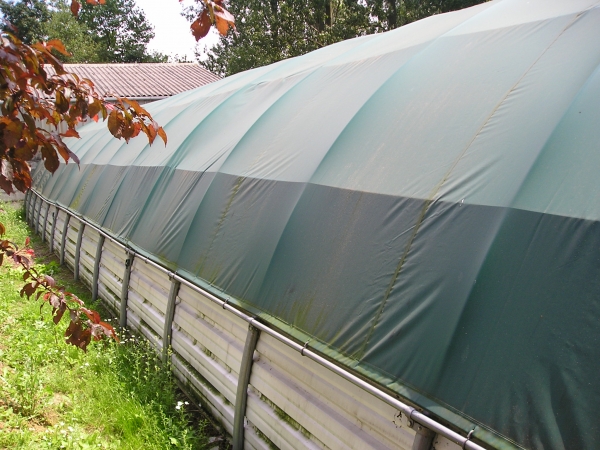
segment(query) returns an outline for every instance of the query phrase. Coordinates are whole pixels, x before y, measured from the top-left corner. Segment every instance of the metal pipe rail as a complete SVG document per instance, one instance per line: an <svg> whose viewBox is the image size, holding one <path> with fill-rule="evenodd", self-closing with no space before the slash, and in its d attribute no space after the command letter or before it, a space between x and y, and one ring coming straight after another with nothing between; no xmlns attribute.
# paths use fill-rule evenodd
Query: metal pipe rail
<svg viewBox="0 0 600 450"><path fill-rule="evenodd" d="M469 436L464 436L389 394L375 385L354 374L354 373L322 356L309 348L308 343L302 344L286 336L268 325L261 322L255 317L249 315L229 303L229 299L223 300L215 295L140 253L110 234L91 223L84 217L56 203L45 199L42 195L32 188L31 192L37 196L42 201L54 206L65 213L78 219L81 223L97 232L106 239L108 239L127 253L166 274L172 279L193 290L248 323L252 327L265 333L340 376L346 380L371 394L404 414L408 420L419 424L448 439L462 448L468 450L486 450L485 448L472 441Z"/></svg>

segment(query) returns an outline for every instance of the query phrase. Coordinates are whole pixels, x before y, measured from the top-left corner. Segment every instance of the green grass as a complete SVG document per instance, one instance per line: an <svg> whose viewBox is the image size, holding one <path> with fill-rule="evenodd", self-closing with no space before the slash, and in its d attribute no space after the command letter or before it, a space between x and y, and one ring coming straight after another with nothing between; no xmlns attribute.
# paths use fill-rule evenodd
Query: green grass
<svg viewBox="0 0 600 450"><path fill-rule="evenodd" d="M64 343L65 318L57 327L52 322L47 307L40 313L40 302L19 297L18 291L23 284L22 271L6 261L0 269L0 448L37 449L49 448L80 449L208 449L207 422L190 414L191 407L177 389L170 370L159 363L149 344L134 337L125 338L119 343L109 341L90 344L87 353ZM30 233L23 220L22 213L5 204L0 204L0 221L6 226L8 239L21 244ZM84 300L89 299L89 294L83 286L73 282L68 273L49 257L46 250L45 258L37 262L39 268L53 275L59 284L65 285ZM32 238L36 254L43 253L45 248L38 238Z"/></svg>

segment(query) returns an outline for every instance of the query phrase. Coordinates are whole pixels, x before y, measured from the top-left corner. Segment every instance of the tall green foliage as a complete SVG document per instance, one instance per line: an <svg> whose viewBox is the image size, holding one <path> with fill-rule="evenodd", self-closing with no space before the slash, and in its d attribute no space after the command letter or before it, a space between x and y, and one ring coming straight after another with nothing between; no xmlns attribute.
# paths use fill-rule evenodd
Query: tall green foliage
<svg viewBox="0 0 600 450"><path fill-rule="evenodd" d="M66 63L96 63L101 62L101 46L94 38L92 33L86 25L81 21L74 17L65 1L62 0L55 3L50 15L50 19L44 24L44 30L48 39L60 39L71 54L71 56L67 56L59 54L56 55L60 60Z"/></svg>
<svg viewBox="0 0 600 450"><path fill-rule="evenodd" d="M134 0L107 0L104 5L91 5L84 2L78 17L74 17L66 0L45 1L41 0L0 0L0 8L4 21L2 28L14 34L25 43L30 44L43 40L60 39L72 56L55 54L61 61L71 63L120 63L167 62L167 56L147 51L147 47L154 34L153 27L147 20L142 10L137 7Z"/></svg>
<svg viewBox="0 0 600 450"><path fill-rule="evenodd" d="M275 62L289 57L298 56L327 45L343 40L377 32L387 31L431 15L458 9L481 3L486 0L282 0L237 0L229 2L228 9L235 17L237 31L220 37L219 42L211 49L207 51L207 59L201 62L208 70L224 76ZM197 16L197 11L189 11L189 17Z"/></svg>
<svg viewBox="0 0 600 450"><path fill-rule="evenodd" d="M100 62L125 63L161 61L166 58L148 53L147 46L154 35L153 27L147 20L142 10L137 7L134 0L106 0L105 4L93 6L83 2L78 20L90 30L92 38L99 47L98 56Z"/></svg>
<svg viewBox="0 0 600 450"><path fill-rule="evenodd" d="M230 75L244 70L269 64L283 59L300 55L332 43L372 32L368 9L364 2L357 0L333 0L329 2L324 0L237 0L229 3L228 8L235 18L237 31L220 37L219 43L208 52L208 59L202 63L208 70L221 75Z"/></svg>
<svg viewBox="0 0 600 450"><path fill-rule="evenodd" d="M0 11L3 17L2 30L11 32L26 44L31 44L45 39L44 23L49 20L50 16L49 8L43 0L28 0L16 1L0 0Z"/></svg>

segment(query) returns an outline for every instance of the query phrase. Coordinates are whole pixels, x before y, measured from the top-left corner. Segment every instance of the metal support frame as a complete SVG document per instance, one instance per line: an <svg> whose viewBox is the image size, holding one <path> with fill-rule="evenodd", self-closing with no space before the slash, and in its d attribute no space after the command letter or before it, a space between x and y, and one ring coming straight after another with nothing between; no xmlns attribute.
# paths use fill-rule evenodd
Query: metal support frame
<svg viewBox="0 0 600 450"><path fill-rule="evenodd" d="M82 221L80 221L80 227L78 231L77 241L76 244L74 258L74 278L76 281L79 280L80 269L79 269L81 250L81 245L84 231L85 227L85 223Z"/></svg>
<svg viewBox="0 0 600 450"><path fill-rule="evenodd" d="M35 205L38 199L38 197L34 195L32 195L30 201L30 207L29 224L32 225L35 211Z"/></svg>
<svg viewBox="0 0 600 450"><path fill-rule="evenodd" d="M25 220L27 224L29 217L29 203L31 196L32 195L31 190L27 190L25 194L24 203L25 209L24 207L25 215Z"/></svg>
<svg viewBox="0 0 600 450"><path fill-rule="evenodd" d="M104 235L99 235L99 237L96 251L94 267L92 285L92 301L95 301L98 297L98 281L99 277L100 265L105 237Z"/></svg>
<svg viewBox="0 0 600 450"><path fill-rule="evenodd" d="M35 201L37 200L37 196L33 194L31 194L28 200L28 211L27 218L26 222L31 225L33 222L33 218L32 220Z"/></svg>
<svg viewBox="0 0 600 450"><path fill-rule="evenodd" d="M286 336L270 326L260 322L255 318L238 309L229 302L225 301L177 274L172 274L172 278L193 290L249 324L252 328L265 333L287 346L331 371L406 415L408 419L439 435L443 436L466 450L487 450L472 440L472 431L466 437L428 416L369 382L336 363L329 360L302 344ZM129 283L129 276L134 256L165 273L171 274L168 269L128 247L114 237L109 235L84 219L80 218L80 224L89 226L108 238L116 244L127 251L127 257L121 297L121 325L126 326L127 295ZM67 213L63 234L63 241L61 251L61 265L64 261L64 253L66 237L66 232L71 214L66 208L57 206ZM247 338L240 373L240 381L245 366L244 364L246 352L253 353L246 349L250 342ZM247 400L247 382L245 382L245 395ZM238 381L238 393L241 388L242 384ZM248 381L251 367L248 367ZM238 401L236 401L236 412L238 408ZM243 414L240 422L243 426ZM234 421L239 421L236 414ZM33 191L36 196L40 196L37 192Z"/></svg>
<svg viewBox="0 0 600 450"><path fill-rule="evenodd" d="M244 446L244 420L246 413L247 398L248 392L248 388L253 362L253 356L261 331L250 323L248 330L246 339L239 373L234 414L233 432L232 436L233 444L233 450L243 450Z"/></svg>
<svg viewBox="0 0 600 450"><path fill-rule="evenodd" d="M49 213L50 209L50 205L48 202L44 218L42 233L42 242L45 242L46 240L46 234L48 218Z"/></svg>
<svg viewBox="0 0 600 450"><path fill-rule="evenodd" d="M41 211L44 201L42 197L40 197L40 200L39 205L37 209L37 215L33 216L35 217L35 222L33 226L34 230L36 234L39 234L39 228Z"/></svg>
<svg viewBox="0 0 600 450"><path fill-rule="evenodd" d="M130 275L134 259L134 253L129 250L127 250L125 263L125 267L122 285L121 295L120 312L120 327L127 327L127 306L129 285Z"/></svg>
<svg viewBox="0 0 600 450"><path fill-rule="evenodd" d="M31 212L28 223L30 227L33 227L35 215L36 201L37 203L38 198L37 196L33 196L32 204L30 210L31 208Z"/></svg>
<svg viewBox="0 0 600 450"><path fill-rule="evenodd" d="M414 427L416 434L412 446L412 450L430 450L433 444L435 433L429 429L421 425L415 425Z"/></svg>
<svg viewBox="0 0 600 450"><path fill-rule="evenodd" d="M65 261L66 242L67 238L67 233L70 220L71 216L70 214L66 213L63 226L62 233L61 241L60 260L60 265L63 265Z"/></svg>
<svg viewBox="0 0 600 450"><path fill-rule="evenodd" d="M54 250L54 242L56 223L58 215L58 210L55 206L55 210L56 211L52 212L52 218L53 220L51 228L49 243L49 247L51 254Z"/></svg>
<svg viewBox="0 0 600 450"><path fill-rule="evenodd" d="M181 283L170 276L171 280L171 285L165 314L165 318L163 335L162 360L163 364L166 364L168 360L168 351L171 344L172 334L172 325L174 317L177 296L180 288Z"/></svg>

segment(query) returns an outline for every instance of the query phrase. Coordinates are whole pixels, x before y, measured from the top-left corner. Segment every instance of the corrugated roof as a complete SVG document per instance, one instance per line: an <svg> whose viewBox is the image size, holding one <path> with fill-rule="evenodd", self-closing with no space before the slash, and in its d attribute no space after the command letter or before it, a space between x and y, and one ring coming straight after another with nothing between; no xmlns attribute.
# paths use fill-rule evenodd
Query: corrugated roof
<svg viewBox="0 0 600 450"><path fill-rule="evenodd" d="M98 93L107 97L117 95L123 97L168 97L219 80L220 77L203 68L198 63L132 63L130 64L64 64L65 69L82 77L90 79L94 83ZM47 72L53 74L55 70L50 66L45 67Z"/></svg>

